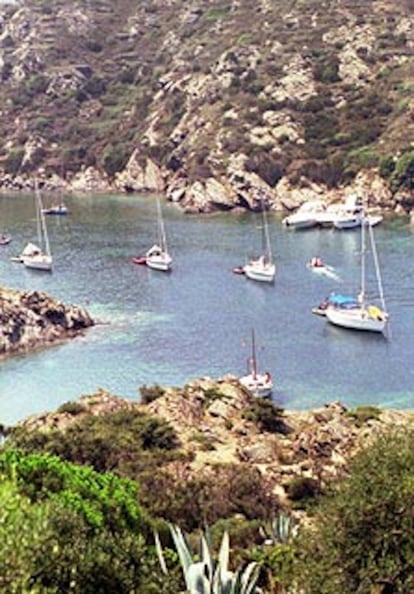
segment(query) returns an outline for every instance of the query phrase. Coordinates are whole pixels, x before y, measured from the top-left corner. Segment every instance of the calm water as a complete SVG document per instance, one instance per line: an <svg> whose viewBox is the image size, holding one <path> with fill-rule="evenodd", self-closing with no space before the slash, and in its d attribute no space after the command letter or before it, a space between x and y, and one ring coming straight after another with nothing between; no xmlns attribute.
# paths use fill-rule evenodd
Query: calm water
<svg viewBox="0 0 414 594"><path fill-rule="evenodd" d="M275 286L266 286L230 272L259 248L260 217L250 214L195 217L182 214L173 204L162 205L175 270L169 275L131 264L130 257L144 252L154 240L156 203L152 197L72 197L66 201L72 213L66 217L49 217L47 222L56 266L52 275L27 270L9 260L34 238L34 208L32 196L1 196L0 201L0 230L12 233L13 242L0 250L0 279L4 285L26 290L41 289L64 301L84 305L102 324L67 344L0 362L0 422L11 423L32 413L54 409L61 404L102 387L128 399L139 399L139 387L145 384L181 385L196 377L244 373L249 352L248 340L253 325L256 331L260 369L271 370L276 380L275 400L288 409L307 409L338 399L350 406L369 403L400 408L414 408L414 367L411 360L414 349L414 297L413 288L414 235L403 220L390 220L375 229L387 303L391 317L391 339L331 327L324 319L311 314L311 309L332 290L358 290L359 231L312 230L297 233L283 229L279 216L269 216L270 233L278 268ZM343 282L317 276L305 267L308 258L318 253L335 267Z"/></svg>

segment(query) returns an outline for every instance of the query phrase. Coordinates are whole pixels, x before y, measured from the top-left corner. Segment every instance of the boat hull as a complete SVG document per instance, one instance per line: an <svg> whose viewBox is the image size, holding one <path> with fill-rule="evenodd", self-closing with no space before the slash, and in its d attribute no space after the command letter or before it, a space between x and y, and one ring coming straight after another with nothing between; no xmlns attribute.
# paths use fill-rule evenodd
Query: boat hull
<svg viewBox="0 0 414 594"><path fill-rule="evenodd" d="M318 222L316 218L299 218L294 215L283 220L283 224L287 227L294 230L300 230L309 229L314 227L318 225Z"/></svg>
<svg viewBox="0 0 414 594"><path fill-rule="evenodd" d="M274 264L262 265L258 265L253 262L248 264L244 266L243 270L246 277L252 280L263 282L271 283L274 281L275 277L276 268Z"/></svg>
<svg viewBox="0 0 414 594"><path fill-rule="evenodd" d="M251 392L254 396L262 398L270 397L273 389L273 383L271 379L270 374L257 374L254 377L253 374L249 374L240 378L240 383Z"/></svg>
<svg viewBox="0 0 414 594"><path fill-rule="evenodd" d="M383 333L386 328L387 322L387 316L376 307L374 311L379 313L376 316L369 313L369 308L360 308L344 309L328 307L325 313L327 319L331 324L348 329L363 331Z"/></svg>
<svg viewBox="0 0 414 594"><path fill-rule="evenodd" d="M26 257L22 257L22 261L25 267L33 270L50 271L52 270L53 262L51 256L43 255L35 255L37 256Z"/></svg>
<svg viewBox="0 0 414 594"><path fill-rule="evenodd" d="M167 271L171 270L172 258L167 255L162 256L146 256L146 264L149 268L160 271Z"/></svg>

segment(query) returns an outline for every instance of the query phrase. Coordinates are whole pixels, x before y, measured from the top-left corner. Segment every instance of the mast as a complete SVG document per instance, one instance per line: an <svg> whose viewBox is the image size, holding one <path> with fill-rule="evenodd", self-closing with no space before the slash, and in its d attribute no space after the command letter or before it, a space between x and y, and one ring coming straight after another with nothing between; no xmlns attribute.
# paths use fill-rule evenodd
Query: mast
<svg viewBox="0 0 414 594"><path fill-rule="evenodd" d="M262 221L263 221L262 233L262 237L263 249L266 262L271 263L272 261L272 257L270 241L266 213L263 202L263 198L261 198Z"/></svg>
<svg viewBox="0 0 414 594"><path fill-rule="evenodd" d="M252 375L254 379L256 378L257 374L257 367L256 352L255 339L255 335L254 328L252 328Z"/></svg>
<svg viewBox="0 0 414 594"><path fill-rule="evenodd" d="M361 286L360 293L358 299L363 306L365 302L365 227L367 220L365 216L365 211L363 211L362 219L361 224Z"/></svg>
<svg viewBox="0 0 414 594"><path fill-rule="evenodd" d="M163 251L167 251L167 246L165 229L162 215L161 206L159 199L157 197L157 206L158 220L160 240L160 245Z"/></svg>
<svg viewBox="0 0 414 594"><path fill-rule="evenodd" d="M377 281L381 306L384 311L386 311L386 306L385 301L382 281L379 264L378 255L376 247L372 225L369 225L369 231L371 247L373 254L374 263Z"/></svg>
<svg viewBox="0 0 414 594"><path fill-rule="evenodd" d="M51 255L48 235L41 197L38 185L37 179L35 179L36 210L37 232L38 236L39 246L46 255L49 256Z"/></svg>

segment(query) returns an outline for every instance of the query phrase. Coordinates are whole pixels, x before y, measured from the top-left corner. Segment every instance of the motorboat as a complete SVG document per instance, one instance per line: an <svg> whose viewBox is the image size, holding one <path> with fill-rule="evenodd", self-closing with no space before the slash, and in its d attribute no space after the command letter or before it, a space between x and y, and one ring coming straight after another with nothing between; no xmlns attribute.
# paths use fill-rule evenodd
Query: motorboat
<svg viewBox="0 0 414 594"><path fill-rule="evenodd" d="M312 200L302 204L296 212L284 218L282 222L287 227L291 229L308 229L318 225L318 218L325 210L325 206L323 202L318 200Z"/></svg>
<svg viewBox="0 0 414 594"><path fill-rule="evenodd" d="M48 215L67 215L69 211L65 204L62 203L57 205L52 205L51 207L42 209L43 210L43 214Z"/></svg>
<svg viewBox="0 0 414 594"><path fill-rule="evenodd" d="M4 246L8 245L11 241L11 236L1 235L0 238L0 246Z"/></svg>
<svg viewBox="0 0 414 594"><path fill-rule="evenodd" d="M319 257L314 257L307 263L306 267L316 274L323 275L331 278L335 280L339 281L340 279L334 267L327 264Z"/></svg>

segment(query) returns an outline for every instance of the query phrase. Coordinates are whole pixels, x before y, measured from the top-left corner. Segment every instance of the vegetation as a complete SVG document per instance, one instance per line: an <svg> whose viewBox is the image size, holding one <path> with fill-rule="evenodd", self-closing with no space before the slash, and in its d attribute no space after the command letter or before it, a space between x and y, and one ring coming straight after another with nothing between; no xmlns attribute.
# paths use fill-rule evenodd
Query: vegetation
<svg viewBox="0 0 414 594"><path fill-rule="evenodd" d="M300 553L294 576L300 583L300 590L306 594L331 594L339 592L357 592L361 594L376 592L408 593L414 590L414 533L413 529L414 431L396 431L390 435L384 435L357 457L351 466L348 479L337 487L333 495L322 501L313 522L313 529L302 531L298 541Z"/></svg>
<svg viewBox="0 0 414 594"><path fill-rule="evenodd" d="M323 493L320 481L307 474L305 467L284 485L292 510L282 506L266 476L249 463L213 464L199 472L189 472L185 463L192 455L183 453L169 424L130 408L96 417L87 412L84 401L79 408L67 402L60 411L69 422L64 431L23 431L12 429L0 454L0 589L5 592L86 593L102 592L175 594L180 591L215 594L253 592L259 587L265 594L335 594L339 592L408 594L414 590L414 528L412 511L414 503L414 429L394 430L373 440L354 458L342 480L324 481ZM264 400L255 399L247 415L252 422L263 423L261 430L281 433L280 440L286 431L281 410ZM367 405L346 413L358 427L379 417L380 410ZM220 398L220 391L212 388L207 391L207 402ZM191 554L201 529L200 554ZM178 473L175 463L179 459L184 463ZM229 536L233 544L230 562Z"/></svg>
<svg viewBox="0 0 414 594"><path fill-rule="evenodd" d="M284 174L296 180L307 171L316 180L335 186L352 178L361 167L374 167L388 154L397 161L394 173L384 169L393 191L412 188L410 145L414 126L409 102L413 76L408 35L396 31L395 22L410 18L411 1L387 2L383 12L365 11L356 3L349 6L345 15L338 4L330 1L322 5L310 0L294 3L284 0L264 6L218 0L191 5L159 2L129 3L124 0L75 2L76 10L64 11L60 0L26 0L1 6L3 29L0 131L3 141L0 152L2 170L13 175L43 167L46 172L73 173L92 164L111 179L124 168L134 149L163 165L172 164L192 181L220 175L235 152L248 156L247 170L255 172L272 188ZM279 123L288 123L294 133L272 134ZM256 140L250 131L257 128L265 135L267 141ZM234 111L238 125L230 127L229 104ZM33 140L38 141L41 150L31 152ZM23 57L19 49L22 43L29 48Z"/></svg>
<svg viewBox="0 0 414 594"><path fill-rule="evenodd" d="M211 548L211 540L208 534L200 536L200 559L194 559L186 543L182 532L179 527L171 525L170 529L183 571L187 591L191 594L255 594L260 591L256 588L259 572L259 566L253 562L246 567L233 572L229 570L229 558L230 554L229 537L228 532L224 532L217 561L214 560ZM168 572L158 534L156 540L158 554L164 573Z"/></svg>
<svg viewBox="0 0 414 594"><path fill-rule="evenodd" d="M157 588L162 592L167 592L160 578L160 573L147 543L148 523L136 499L136 487L132 482L109 475L100 475L87 468L68 464L47 455L24 455L12 449L0 455L0 589L5 592L39 592L46 593L71 592L78 594L101 592L138 593Z"/></svg>

